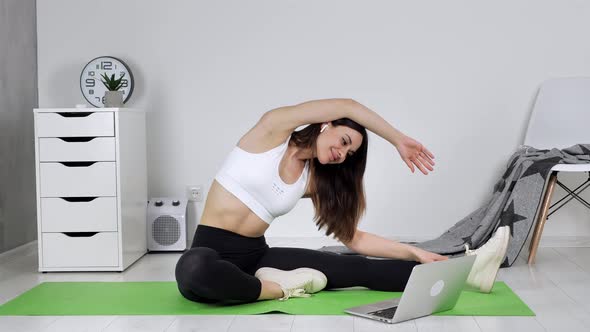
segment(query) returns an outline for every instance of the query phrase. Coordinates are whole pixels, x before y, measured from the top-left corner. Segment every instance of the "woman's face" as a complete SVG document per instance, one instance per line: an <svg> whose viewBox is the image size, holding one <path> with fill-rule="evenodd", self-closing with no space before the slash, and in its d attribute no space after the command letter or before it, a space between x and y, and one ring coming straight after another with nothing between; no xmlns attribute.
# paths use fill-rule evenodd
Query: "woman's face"
<svg viewBox="0 0 590 332"><path fill-rule="evenodd" d="M346 126L332 126L331 123L319 135L316 142L316 157L321 164L338 164L344 162L347 156L354 154L358 149L362 143L362 134L355 130ZM326 125L322 123L322 127Z"/></svg>

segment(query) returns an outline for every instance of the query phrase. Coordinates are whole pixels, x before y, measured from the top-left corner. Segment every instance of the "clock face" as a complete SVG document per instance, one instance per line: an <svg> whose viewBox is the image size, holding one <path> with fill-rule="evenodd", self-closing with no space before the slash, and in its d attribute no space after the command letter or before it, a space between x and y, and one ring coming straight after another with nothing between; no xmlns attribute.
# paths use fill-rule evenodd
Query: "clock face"
<svg viewBox="0 0 590 332"><path fill-rule="evenodd" d="M132 94L134 86L134 81L132 73L128 66L122 60L108 56L101 56L90 61L83 69L80 78L80 85L82 93L87 101L95 107L104 107L104 96L107 89L102 82L102 73L106 74L110 78L114 73L115 79L119 79L124 72L125 75L122 80L122 86L119 91L123 91L123 101L126 103Z"/></svg>

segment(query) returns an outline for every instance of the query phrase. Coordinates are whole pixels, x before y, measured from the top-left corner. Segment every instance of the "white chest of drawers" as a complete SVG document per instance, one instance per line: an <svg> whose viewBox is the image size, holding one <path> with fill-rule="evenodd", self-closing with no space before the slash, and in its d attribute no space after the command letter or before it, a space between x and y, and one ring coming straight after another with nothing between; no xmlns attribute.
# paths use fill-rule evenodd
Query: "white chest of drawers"
<svg viewBox="0 0 590 332"><path fill-rule="evenodd" d="M34 109L36 169L39 271L123 271L147 252L146 229L147 180L146 160L145 112L137 109L125 108L53 108L53 109Z"/></svg>

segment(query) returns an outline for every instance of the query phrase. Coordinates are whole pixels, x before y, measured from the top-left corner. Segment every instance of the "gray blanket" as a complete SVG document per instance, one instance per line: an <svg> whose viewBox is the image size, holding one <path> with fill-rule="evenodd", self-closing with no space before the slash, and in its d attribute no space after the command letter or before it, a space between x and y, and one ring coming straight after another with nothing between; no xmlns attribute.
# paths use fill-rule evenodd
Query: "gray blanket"
<svg viewBox="0 0 590 332"><path fill-rule="evenodd" d="M590 163L590 144L578 144L565 149L540 150L529 146L520 146L510 158L504 173L494 186L492 195L483 205L462 219L437 238L420 243L408 242L413 245L426 250L451 256L464 254L464 244L468 244L470 248L477 248L484 244L498 227L506 225L510 226L511 236L506 258L502 266L511 266L519 255L537 218L536 213L541 202L544 187L549 177L550 169L558 163L569 164ZM344 254L356 254L343 246L330 246L319 249Z"/></svg>

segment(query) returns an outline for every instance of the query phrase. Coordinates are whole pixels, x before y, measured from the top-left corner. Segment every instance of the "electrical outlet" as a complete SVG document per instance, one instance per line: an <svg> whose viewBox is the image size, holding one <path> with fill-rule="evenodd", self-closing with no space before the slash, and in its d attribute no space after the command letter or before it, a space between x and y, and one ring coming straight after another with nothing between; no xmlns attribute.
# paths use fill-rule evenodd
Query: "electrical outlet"
<svg viewBox="0 0 590 332"><path fill-rule="evenodd" d="M202 187L201 185L187 185L186 187L187 193L187 197L189 201L201 202L203 198Z"/></svg>

